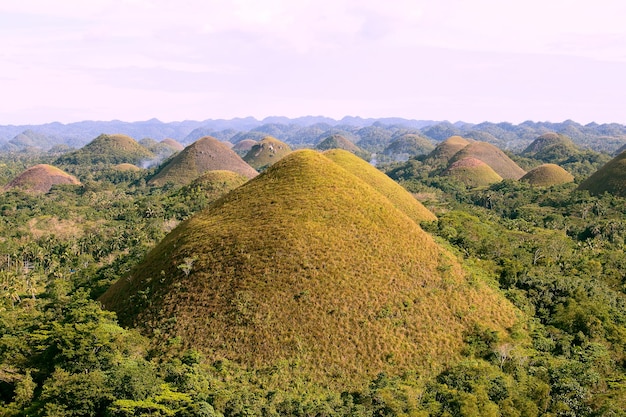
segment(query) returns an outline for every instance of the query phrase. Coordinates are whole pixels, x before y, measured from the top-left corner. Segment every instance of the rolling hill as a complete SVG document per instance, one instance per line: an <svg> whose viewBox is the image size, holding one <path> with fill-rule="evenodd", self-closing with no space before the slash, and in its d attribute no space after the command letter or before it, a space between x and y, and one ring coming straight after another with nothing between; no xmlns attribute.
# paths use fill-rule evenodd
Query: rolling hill
<svg viewBox="0 0 626 417"><path fill-rule="evenodd" d="M474 278L471 283L456 259L441 247L389 199L327 157L310 149L291 153L252 181L240 186L177 227L126 276L120 279L99 299L107 309L115 311L123 324L137 327L161 341L176 336L182 345L202 350L212 360L226 359L258 370L286 364L305 371L312 382L343 387L359 386L381 372L396 374L415 369L438 369L459 356L465 334L477 324L504 333L515 321L515 309L501 295Z"/></svg>
<svg viewBox="0 0 626 417"><path fill-rule="evenodd" d="M188 184L208 171L219 170L227 170L236 172L248 178L252 178L259 173L240 158L234 151L217 139L209 136L200 139L188 146L174 157L157 172L148 182L150 185L161 186L169 182L180 185Z"/></svg>

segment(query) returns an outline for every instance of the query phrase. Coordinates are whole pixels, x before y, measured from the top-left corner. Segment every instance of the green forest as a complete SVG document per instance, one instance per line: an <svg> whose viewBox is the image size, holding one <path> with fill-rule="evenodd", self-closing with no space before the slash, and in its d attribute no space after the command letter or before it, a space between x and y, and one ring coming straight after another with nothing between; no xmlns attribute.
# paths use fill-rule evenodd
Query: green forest
<svg viewBox="0 0 626 417"><path fill-rule="evenodd" d="M525 172L546 163L556 163L572 174L573 181L542 186L498 173L499 179L480 184L449 173L450 163L434 157L442 154L441 142L432 141L431 154L414 155L402 163L383 158L378 168L436 215L415 225L415 236L423 230L449 260L439 260L431 267L439 280L429 294L436 300L462 293L487 293L510 306L488 310L508 316L482 322L480 304L450 308L451 320L463 324L461 343L447 342L451 353L444 359L433 357L412 365L397 350L383 356L371 352L372 365L360 364L351 381L333 374L336 363L328 364L328 371L312 372L303 360L237 361L213 354L217 349L181 336L174 330L185 317L160 318L159 327L147 332L143 325L121 325L115 312L105 309L100 299L114 283L140 273L137 267L173 231L211 219L195 216L200 213L222 213L229 207L274 186L267 199L248 206L256 218L277 211L287 172L311 177L293 184L304 189L317 180L321 187L339 188L330 181L340 174L350 178L351 189L371 192L359 181L379 182L377 176L350 159L340 168L327 164L325 180L314 171L297 171L293 159L272 171L272 155L258 165L268 170L249 182L241 176L179 184L171 181L153 186L150 181L172 157L159 166L137 170L116 169L113 164L138 162L142 156L122 154L123 158L110 158L100 149L97 162L80 153L26 152L0 154L0 185L6 185L26 169L37 164L54 164L80 180L80 184L56 184L46 193L33 193L16 187L0 193L0 416L15 416L492 416L521 417L554 416L626 416L626 197L579 186L614 157L606 153L568 148L506 155ZM409 297L395 304L375 299L377 312L363 328L384 330L407 325L418 301ZM254 306L256 292L243 290L233 294L235 319L242 339L249 329L258 327ZM177 263L163 267L162 283L178 277L198 276L204 260L182 247ZM364 212L363 224L388 215L393 206L382 199ZM149 306L159 298L147 287L132 294L132 306ZM289 302L303 305L313 297L307 286ZM318 214L301 209L313 235ZM315 278L320 266L294 263ZM373 247L374 258L385 259L387 247ZM205 329L204 339L218 338L218 327ZM331 337L347 338L353 328L348 327ZM331 233L313 236L321 241L334 239ZM463 282L456 282L456 269L462 270ZM292 236L277 225L275 234ZM383 372L370 374L380 361ZM267 281L273 280L270 264ZM237 240L242 249L247 241Z"/></svg>

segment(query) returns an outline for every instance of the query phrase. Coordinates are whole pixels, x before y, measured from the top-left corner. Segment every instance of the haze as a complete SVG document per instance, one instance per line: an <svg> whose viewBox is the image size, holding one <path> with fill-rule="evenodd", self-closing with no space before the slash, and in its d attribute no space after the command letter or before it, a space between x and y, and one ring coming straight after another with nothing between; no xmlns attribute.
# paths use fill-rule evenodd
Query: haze
<svg viewBox="0 0 626 417"><path fill-rule="evenodd" d="M339 119L346 115L479 122L561 121L626 123L625 93L626 55L626 3L616 0L576 2L562 0L513 2L490 0L399 1L341 0L187 1L144 0L50 1L25 0L0 3L0 92L0 124L29 124L91 120L200 120L217 118L322 115Z"/></svg>

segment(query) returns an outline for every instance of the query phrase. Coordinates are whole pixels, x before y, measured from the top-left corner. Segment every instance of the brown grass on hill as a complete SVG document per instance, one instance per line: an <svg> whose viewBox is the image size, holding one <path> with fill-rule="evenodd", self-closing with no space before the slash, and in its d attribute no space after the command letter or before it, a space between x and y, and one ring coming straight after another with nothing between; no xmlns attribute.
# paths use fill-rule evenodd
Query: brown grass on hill
<svg viewBox="0 0 626 417"><path fill-rule="evenodd" d="M520 181L524 181L530 183L531 185L543 187L573 182L575 177L558 165L554 164L544 164L533 169L521 178Z"/></svg>
<svg viewBox="0 0 626 417"><path fill-rule="evenodd" d="M240 141L233 145L232 149L238 151L248 151L258 142L252 139L245 139Z"/></svg>
<svg viewBox="0 0 626 417"><path fill-rule="evenodd" d="M180 151L184 149L184 147L182 144L175 140L170 138L166 138L159 142L165 145L176 151Z"/></svg>
<svg viewBox="0 0 626 417"><path fill-rule="evenodd" d="M583 190L587 190L594 195L599 195L606 192L617 196L626 197L626 152L622 152L603 166L597 171L579 185L578 189Z"/></svg>
<svg viewBox="0 0 626 417"><path fill-rule="evenodd" d="M80 181L75 177L53 166L45 164L40 164L29 168L23 172L5 186L5 190L16 188L27 192L38 193L47 193L53 185L64 184L69 184L80 185Z"/></svg>
<svg viewBox="0 0 626 417"><path fill-rule="evenodd" d="M459 136L452 136L447 139L436 146L434 150L430 153L426 159L426 162L434 166L440 166L444 167L448 165L452 157L458 152L472 142L472 140L463 138Z"/></svg>
<svg viewBox="0 0 626 417"><path fill-rule="evenodd" d="M371 186L377 191L388 198L394 205L418 224L422 221L434 221L438 218L430 211L426 207L405 189L385 174L367 162L348 151L335 149L324 152L324 155L339 165Z"/></svg>
<svg viewBox="0 0 626 417"><path fill-rule="evenodd" d="M485 186L502 181L502 177L488 165L479 159L472 157L466 157L453 162L447 169L443 171L442 175L454 178L460 181L469 187L480 187Z"/></svg>
<svg viewBox="0 0 626 417"><path fill-rule="evenodd" d="M515 310L506 299L476 279L470 282L454 257L439 247L427 233L378 191L328 158L308 149L290 153L260 176L239 187L173 230L138 266L112 286L100 299L106 308L116 311L122 324L138 326L158 339L179 336L183 346L193 346L204 351L210 360L227 359L258 369L288 363L306 371L313 382L341 387L361 386L380 372L396 374L411 370L436 369L459 357L464 333L477 323L502 333L515 322Z"/></svg>
<svg viewBox="0 0 626 417"><path fill-rule="evenodd" d="M501 150L495 146L486 142L474 142L469 144L455 154L450 161L452 163L467 157L472 157L481 160L489 166L504 179L520 179L526 172L512 160Z"/></svg>
<svg viewBox="0 0 626 417"><path fill-rule="evenodd" d="M114 170L124 172L134 172L141 171L141 168L140 168L135 165L128 163L120 163L122 164L115 165L113 168Z"/></svg>
<svg viewBox="0 0 626 417"><path fill-rule="evenodd" d="M148 182L150 185L161 186L169 182L182 185L187 184L200 176L207 171L218 170L227 170L236 172L250 179L259 174L231 149L217 139L209 136L207 136L198 140L187 147L173 158L153 177Z"/></svg>
<svg viewBox="0 0 626 417"><path fill-rule="evenodd" d="M243 158L249 165L258 170L262 170L270 166L278 161L285 156L292 152L292 150L289 145L271 136L266 136L254 145Z"/></svg>

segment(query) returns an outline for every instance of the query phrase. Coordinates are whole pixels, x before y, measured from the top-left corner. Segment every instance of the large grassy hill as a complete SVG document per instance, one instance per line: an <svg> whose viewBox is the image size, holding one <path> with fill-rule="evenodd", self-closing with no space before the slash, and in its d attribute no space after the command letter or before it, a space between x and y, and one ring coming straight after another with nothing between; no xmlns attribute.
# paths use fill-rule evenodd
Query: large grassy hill
<svg viewBox="0 0 626 417"><path fill-rule="evenodd" d="M377 190L325 156L309 149L290 153L263 174L227 194L200 213L179 225L132 271L112 286L100 299L106 308L116 311L122 324L136 326L161 341L176 336L182 345L201 349L211 360L226 359L260 370L283 364L306 371L310 381L342 387L356 387L381 372L399 374L409 370L437 369L459 357L464 335L477 325L504 333L515 321L515 309L500 295L477 279L470 279L452 255L437 245L417 224Z"/></svg>
<svg viewBox="0 0 626 417"><path fill-rule="evenodd" d="M162 167L148 182L152 185L161 186L169 182L174 184L183 185L188 184L195 179L199 177L205 172L215 170L227 170L236 172L249 178L255 177L259 173L250 166L230 148L215 138L206 136L187 146L184 150L180 152Z"/></svg>

